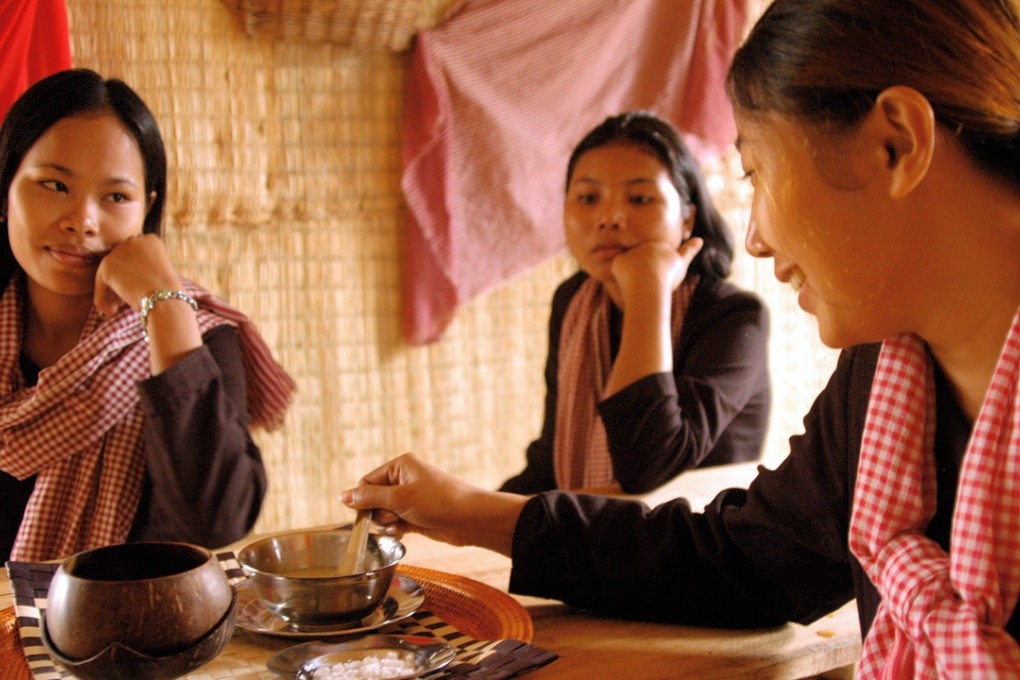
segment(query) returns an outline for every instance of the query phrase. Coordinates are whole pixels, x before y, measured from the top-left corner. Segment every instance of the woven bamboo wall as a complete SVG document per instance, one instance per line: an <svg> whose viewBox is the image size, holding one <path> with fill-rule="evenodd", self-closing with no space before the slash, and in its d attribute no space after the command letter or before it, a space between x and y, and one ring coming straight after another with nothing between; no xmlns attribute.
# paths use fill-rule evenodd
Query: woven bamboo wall
<svg viewBox="0 0 1020 680"><path fill-rule="evenodd" d="M271 491L258 528L264 530L350 519L335 494L393 455L414 449L480 485L493 486L522 465L524 448L540 427L548 304L553 288L572 268L566 257L552 260L465 307L440 343L424 348L406 347L400 336L400 308L403 204L399 193L401 100L406 54L382 47L250 37L230 6L218 0L67 0L74 63L130 82L154 109L167 142L171 173L164 235L180 271L242 308L257 322L276 354L299 383L299 393L281 432L258 436L270 473ZM762 292L772 303L775 386L780 402L769 446L771 463L783 456L786 435L799 428L799 419L831 363L831 354L818 348L812 323L790 307L792 295L776 289L769 265L740 261L737 280ZM721 162L709 171L737 226L745 223L746 188L734 183L734 167Z"/></svg>

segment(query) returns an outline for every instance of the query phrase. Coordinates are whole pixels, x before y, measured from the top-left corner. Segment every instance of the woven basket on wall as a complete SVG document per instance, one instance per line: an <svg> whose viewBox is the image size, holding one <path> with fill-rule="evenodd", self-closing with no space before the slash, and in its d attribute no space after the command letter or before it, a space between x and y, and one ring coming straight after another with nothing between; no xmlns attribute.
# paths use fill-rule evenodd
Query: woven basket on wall
<svg viewBox="0 0 1020 680"><path fill-rule="evenodd" d="M356 47L385 47L395 51L402 51L408 48L416 32L436 26L454 0L223 0L239 17L245 31L251 36L297 40L304 42L327 42Z"/></svg>

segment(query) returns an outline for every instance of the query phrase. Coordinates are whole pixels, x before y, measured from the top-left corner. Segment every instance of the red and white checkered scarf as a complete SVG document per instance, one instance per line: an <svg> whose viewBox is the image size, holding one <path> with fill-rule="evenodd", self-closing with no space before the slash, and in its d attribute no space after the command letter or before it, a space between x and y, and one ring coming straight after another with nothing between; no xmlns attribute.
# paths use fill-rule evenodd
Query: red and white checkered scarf
<svg viewBox="0 0 1020 680"><path fill-rule="evenodd" d="M144 341L138 312L125 308L105 321L92 309L77 346L51 366L41 370L36 386L26 387L19 366L22 344L24 285L21 273L15 274L0 300L0 468L20 480L38 475L10 557L19 560L45 560L125 540L132 525L140 497L144 474L142 433L143 421L137 382L150 377L149 349ZM223 323L237 326L243 351L252 424L272 428L280 424L296 385L276 362L248 318L187 280L183 287L201 305L197 317L201 333Z"/></svg>
<svg viewBox="0 0 1020 680"><path fill-rule="evenodd" d="M607 485L614 480L605 427L597 411L597 403L603 399L603 392L611 369L610 322L611 300L599 281L589 277L580 287L569 305L563 321L558 352L556 427L554 437L554 470L557 486L561 489L581 489ZM679 337L687 309L701 277L691 275L677 288L672 297L671 330L674 346Z"/></svg>
<svg viewBox="0 0 1020 680"><path fill-rule="evenodd" d="M974 427L962 466L948 554L923 534L936 509L936 475L933 450L936 423L933 368L923 342L915 336L901 336L884 342L874 379L863 438L850 532L850 546L883 598L864 648L858 672L859 679L946 678L1020 678L1020 645L1003 629L1014 611L1020 588L1020 313L1017 313Z"/></svg>

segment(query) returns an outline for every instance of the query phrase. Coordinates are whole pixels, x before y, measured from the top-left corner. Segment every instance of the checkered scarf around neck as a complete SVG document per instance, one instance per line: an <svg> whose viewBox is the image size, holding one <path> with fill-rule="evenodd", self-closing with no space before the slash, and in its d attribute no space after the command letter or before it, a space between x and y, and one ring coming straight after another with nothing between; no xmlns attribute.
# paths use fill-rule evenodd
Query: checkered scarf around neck
<svg viewBox="0 0 1020 680"><path fill-rule="evenodd" d="M614 481L612 464L604 425L597 411L597 403L603 399L603 392L612 366L610 331L611 300L600 282L589 277L580 287L570 303L563 321L558 352L557 397L554 443L554 473L558 489L582 489L606 485ZM700 280L700 276L690 276L672 293L671 334L674 345L679 337L690 301Z"/></svg>
<svg viewBox="0 0 1020 680"><path fill-rule="evenodd" d="M24 291L23 275L15 274L0 299L0 468L19 479L38 475L12 550L11 559L34 561L59 558L78 551L124 541L134 521L145 475L142 451L143 416L136 382L150 377L149 351L143 337L139 314L126 307L104 321L93 308L86 322L79 344L54 364L40 371L37 386L25 386L19 364L22 342ZM224 323L237 327L244 358L252 426L274 427L280 424L294 388L294 382L272 358L269 350L247 318L187 280L182 287L199 302L198 321L201 333Z"/></svg>
<svg viewBox="0 0 1020 680"><path fill-rule="evenodd" d="M1020 678L1020 646L1005 630L1020 593L1020 315L1017 313L968 444L960 475L948 555L923 533L935 510L934 430L936 425L933 367L924 345L916 336L903 336L884 342L876 371L864 431L850 530L850 546L883 598L864 648L857 677L862 679L937 678Z"/></svg>

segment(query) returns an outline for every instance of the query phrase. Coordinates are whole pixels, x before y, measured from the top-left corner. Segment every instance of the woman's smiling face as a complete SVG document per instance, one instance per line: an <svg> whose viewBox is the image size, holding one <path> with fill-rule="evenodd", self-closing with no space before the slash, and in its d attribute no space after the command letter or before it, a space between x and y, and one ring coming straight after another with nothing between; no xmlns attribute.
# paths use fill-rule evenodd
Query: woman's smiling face
<svg viewBox="0 0 1020 680"><path fill-rule="evenodd" d="M903 329L897 306L900 281L910 264L902 259L912 247L903 237L906 231L889 222L883 208L887 199L874 163L881 158L851 131L837 138L810 135L805 127L773 117L752 119L738 115L738 146L745 174L755 188L746 245L750 255L773 258L776 278L791 285L798 294L798 305L818 319L820 339L833 348L880 340Z"/></svg>
<svg viewBox="0 0 1020 680"><path fill-rule="evenodd" d="M146 196L144 167L137 143L113 114L66 118L57 122L36 141L23 158L10 186L8 205L8 232L12 251L31 284L58 294L77 296L91 294L100 258L114 246L141 231L149 201Z"/></svg>

